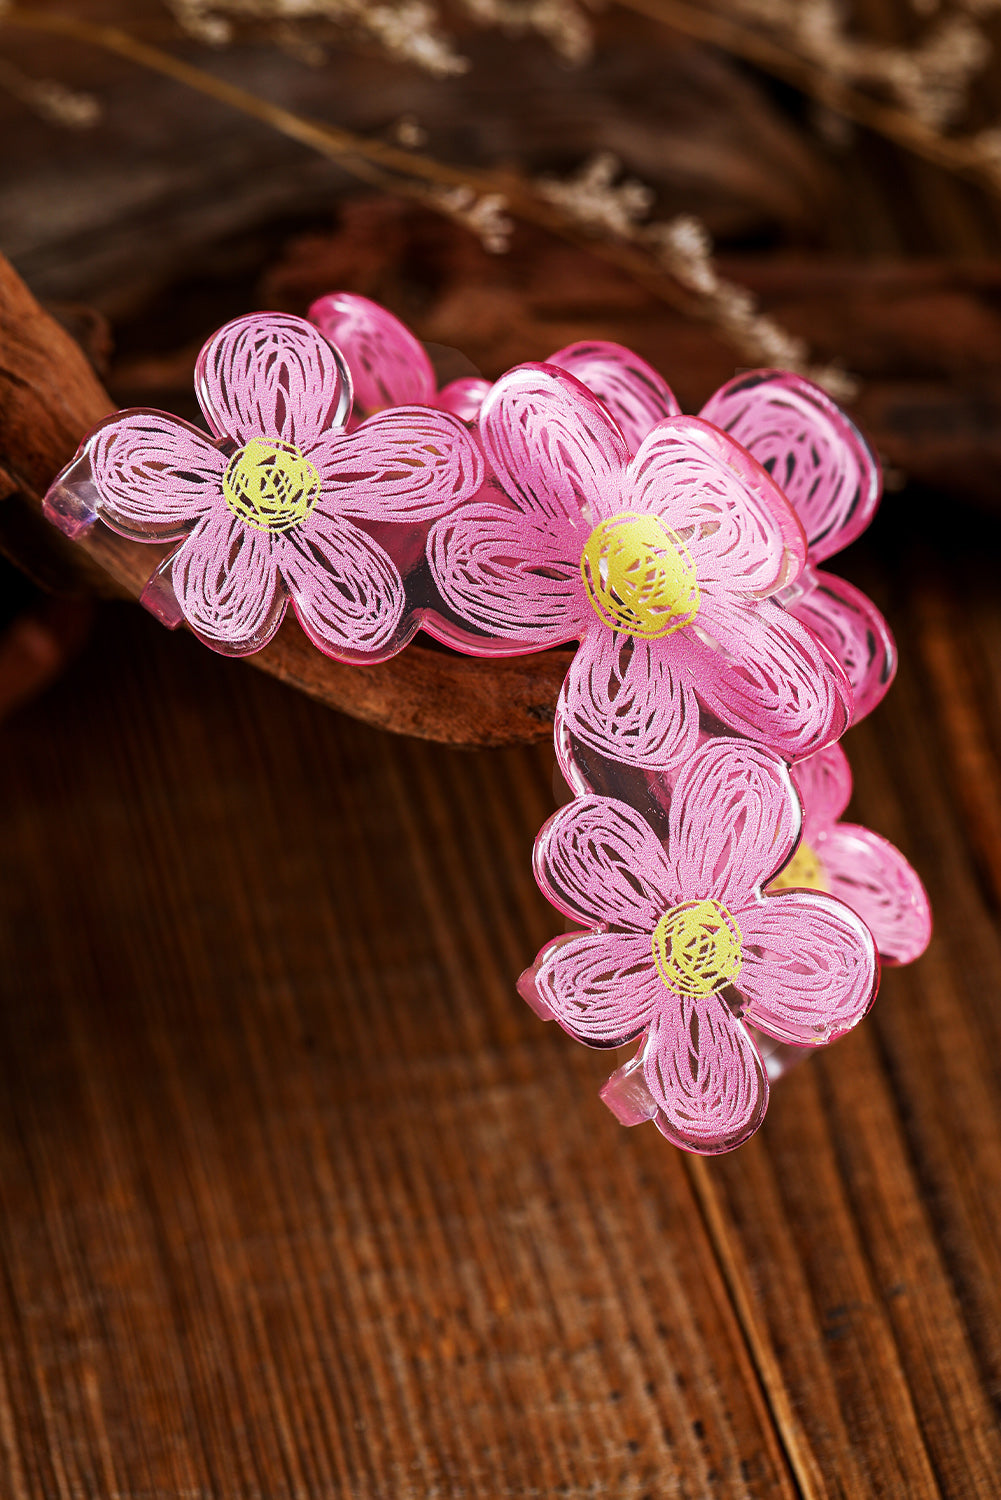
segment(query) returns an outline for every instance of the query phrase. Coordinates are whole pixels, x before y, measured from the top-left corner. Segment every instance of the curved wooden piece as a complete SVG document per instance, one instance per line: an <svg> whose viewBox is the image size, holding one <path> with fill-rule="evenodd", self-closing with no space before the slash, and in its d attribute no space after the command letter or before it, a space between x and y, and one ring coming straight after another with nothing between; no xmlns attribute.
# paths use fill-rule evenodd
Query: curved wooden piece
<svg viewBox="0 0 1001 1500"><path fill-rule="evenodd" d="M165 549L131 542L98 525L77 543L70 543L41 517L41 500L54 475L70 460L87 431L114 407L78 345L39 305L8 261L0 255L0 549L42 585L58 592L82 592L136 600ZM270 646L245 660L320 701L380 728L456 746L479 747L523 743L547 737L571 653L563 649L520 658L486 661L458 655L435 645L415 643L389 662L368 667L339 664L319 654L290 615Z"/></svg>

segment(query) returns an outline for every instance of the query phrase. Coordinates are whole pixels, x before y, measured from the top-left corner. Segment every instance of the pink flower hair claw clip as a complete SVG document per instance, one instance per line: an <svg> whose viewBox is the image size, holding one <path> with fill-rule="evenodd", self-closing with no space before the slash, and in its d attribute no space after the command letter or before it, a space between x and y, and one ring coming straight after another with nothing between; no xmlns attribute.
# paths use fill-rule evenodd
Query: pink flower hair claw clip
<svg viewBox="0 0 1001 1500"><path fill-rule="evenodd" d="M843 749L836 744L797 764L791 773L803 807L803 836L794 856L771 884L770 889L813 888L830 892L851 907L869 927L884 965L903 965L916 960L925 949L931 936L931 914L927 895L917 874L892 843L866 827L839 821L851 797L852 775Z"/></svg>
<svg viewBox="0 0 1001 1500"><path fill-rule="evenodd" d="M344 430L352 405L351 380L340 354L311 324L297 317L260 313L236 319L214 335L202 349L196 366L196 392L212 437L173 416L145 409L121 413L100 424L46 496L45 511L69 536L77 535L98 518L124 536L143 542L180 542L154 572L143 601L170 626L184 621L215 650L236 655L258 651L275 635L289 600L306 633L321 651L345 661L381 660L402 648L420 626L420 612L407 607L404 578L388 547L396 533L401 556L413 555L412 533L418 528L420 559L427 525L479 490L484 472L479 450L457 418L419 406L400 407L371 418L350 434Z"/></svg>
<svg viewBox="0 0 1001 1500"><path fill-rule="evenodd" d="M538 836L535 859L538 884L552 905L588 929L549 943L519 982L519 990L542 1017L556 1020L571 1036L593 1047L612 1048L642 1037L640 1052L610 1079L601 1096L624 1124L652 1119L667 1138L685 1150L714 1155L740 1145L759 1127L768 1102L768 1078L753 1033L799 1047L820 1047L850 1030L868 1010L876 991L880 967L869 929L853 911L829 894L804 890L761 894L793 849L799 830L799 806L784 764L757 748L717 739L702 745L682 771L673 789L666 842L634 808L609 798L584 796L558 811Z"/></svg>
<svg viewBox="0 0 1001 1500"><path fill-rule="evenodd" d="M841 668L807 628L773 601L800 573L807 552L802 530L780 489L762 467L730 437L700 418L669 416L651 429L634 456L603 403L568 372L550 365L528 364L507 373L492 389L480 412L479 437L497 485L494 496L463 505L432 527L427 543L431 570L452 620L428 619L426 628L457 649L484 655L512 655L579 640L557 710L557 743L579 741L622 763L664 771L683 762L704 732L724 727L796 760L840 736L849 721L852 690Z"/></svg>
<svg viewBox="0 0 1001 1500"><path fill-rule="evenodd" d="M508 372L494 385L473 377L439 388L427 352L396 318L364 297L336 292L316 302L308 320L268 312L235 319L209 339L196 362L196 391L209 432L160 411L128 410L102 421L46 495L46 514L72 538L99 521L125 537L165 548L142 599L169 626L183 621L214 650L237 655L260 650L278 630L289 604L318 649L344 662L379 662L403 648L420 627L465 654L499 658L577 642L555 713L556 758L576 798L545 825L536 842L536 879L550 903L581 927L545 945L518 988L539 1014L594 1048L640 1045L601 1092L623 1124L651 1120L680 1148L710 1155L735 1148L759 1127L773 1080L789 1061L834 1040L858 1023L876 995L880 956L891 965L918 957L931 933L927 899L916 874L890 843L841 819L851 791L850 769L836 742L855 714L878 703L893 674L894 645L878 612L857 590L815 567L864 528L879 497L879 469L858 433L824 394L797 376L759 371L724 385L698 417L683 416L663 377L627 348L602 341L578 343Z"/></svg>

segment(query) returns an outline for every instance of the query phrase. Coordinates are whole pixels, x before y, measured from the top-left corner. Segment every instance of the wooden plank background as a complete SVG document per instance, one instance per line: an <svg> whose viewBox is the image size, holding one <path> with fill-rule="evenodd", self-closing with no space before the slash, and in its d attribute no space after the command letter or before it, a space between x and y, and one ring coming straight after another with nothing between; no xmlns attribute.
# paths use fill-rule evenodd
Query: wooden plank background
<svg viewBox="0 0 1001 1500"><path fill-rule="evenodd" d="M109 606L88 652L60 683L0 730L3 1009L0 1015L0 1445L10 1497L224 1497L625 1496L997 1496L1001 1483L997 1406L1001 1368L1001 856L1001 608L994 567L998 529L986 520L940 547L931 528L949 518L931 501L886 515L846 568L884 604L904 648L900 680L883 707L849 737L857 784L854 812L898 842L927 878L939 924L931 952L914 968L886 974L875 1012L856 1034L779 1083L761 1136L731 1157L709 1163L675 1153L650 1126L624 1132L596 1098L610 1061L540 1023L512 992L517 971L557 924L530 879L530 842L552 805L550 752L538 748L469 754L383 735L324 709L121 606Z"/></svg>

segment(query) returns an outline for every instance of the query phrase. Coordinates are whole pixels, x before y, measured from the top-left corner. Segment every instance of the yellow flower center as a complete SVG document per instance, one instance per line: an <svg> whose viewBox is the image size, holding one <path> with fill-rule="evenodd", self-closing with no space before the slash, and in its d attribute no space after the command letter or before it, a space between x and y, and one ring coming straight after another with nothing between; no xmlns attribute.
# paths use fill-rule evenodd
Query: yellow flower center
<svg viewBox="0 0 1001 1500"><path fill-rule="evenodd" d="M719 991L736 978L742 966L742 934L735 920L723 905L713 899L687 901L671 908L660 917L652 936L652 951L657 970L664 984L676 994L699 999Z"/></svg>
<svg viewBox="0 0 1001 1500"><path fill-rule="evenodd" d="M320 479L316 469L296 446L253 437L231 457L223 478L223 495L230 511L248 525L262 531L280 533L299 525L306 519L319 497Z"/></svg>
<svg viewBox="0 0 1001 1500"><path fill-rule="evenodd" d="M590 534L581 557L581 574L592 604L599 617L614 630L649 639L667 635L692 621L699 609L700 595L694 563L683 541L654 515L622 513L598 524Z"/></svg>
<svg viewBox="0 0 1001 1500"><path fill-rule="evenodd" d="M769 885L770 890L783 890L797 888L825 890L826 885L823 865L815 851L806 842L801 842L791 860Z"/></svg>

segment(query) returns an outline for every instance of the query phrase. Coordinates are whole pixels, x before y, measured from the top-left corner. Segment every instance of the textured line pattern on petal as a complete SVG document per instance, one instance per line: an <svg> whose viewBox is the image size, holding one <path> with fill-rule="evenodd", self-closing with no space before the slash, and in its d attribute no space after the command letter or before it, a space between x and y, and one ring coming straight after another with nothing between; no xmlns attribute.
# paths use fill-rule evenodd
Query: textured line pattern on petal
<svg viewBox="0 0 1001 1500"><path fill-rule="evenodd" d="M314 644L328 655L349 660L357 656L382 659L394 653L393 638L404 609L404 589L397 567L379 544L348 520L316 511L304 526L280 539L278 558L298 619Z"/></svg>
<svg viewBox="0 0 1001 1500"><path fill-rule="evenodd" d="M579 741L622 763L637 767L667 770L694 752L699 732L699 709L694 693L660 642L639 640L600 627L587 633L574 657L557 705L557 718Z"/></svg>
<svg viewBox="0 0 1001 1500"><path fill-rule="evenodd" d="M598 340L579 342L561 349L549 357L547 363L569 371L603 401L619 426L630 452L635 452L651 429L664 418L680 414L680 409L672 391L657 371L639 356L620 344Z"/></svg>
<svg viewBox="0 0 1001 1500"><path fill-rule="evenodd" d="M785 607L818 636L844 668L853 689L853 722L857 722L875 708L885 695L895 676L897 657L893 637L881 613L862 591L835 575L820 571L814 575L815 585Z"/></svg>
<svg viewBox="0 0 1001 1500"><path fill-rule="evenodd" d="M562 643L579 635L587 611L572 530L546 517L521 514L505 503L486 502L469 505L438 523L428 535L428 558L438 589L449 608L472 625L521 649L532 650Z"/></svg>
<svg viewBox="0 0 1001 1500"><path fill-rule="evenodd" d="M925 950L931 935L931 915L927 895L916 872L892 844L871 830L853 824L839 824L817 841L816 851L822 863L828 889L856 912L872 933L882 962L893 965L911 963Z"/></svg>
<svg viewBox="0 0 1001 1500"><path fill-rule="evenodd" d="M820 1045L835 1039L855 1026L873 1002L880 968L872 936L862 920L846 904L820 892L787 891L768 896L737 913L743 935L743 966L735 987L746 1000L746 1021L781 1041L802 1045Z"/></svg>
<svg viewBox="0 0 1001 1500"><path fill-rule="evenodd" d="M761 1124L768 1103L768 1085L761 1059L742 1025L734 1018L719 997L714 996L681 999L660 1012L651 1027L643 1052L643 1068L648 1088L659 1109L654 1122L667 1138L683 1149L701 1154L720 1154L745 1142Z"/></svg>
<svg viewBox="0 0 1001 1500"><path fill-rule="evenodd" d="M840 745L834 744L798 762L792 769L792 780L800 796L803 808L803 839L811 845L820 833L828 830L843 813L850 799L852 790L852 776L847 757Z"/></svg>
<svg viewBox="0 0 1001 1500"><path fill-rule="evenodd" d="M340 353L306 320L289 315L261 313L235 319L216 332L200 352L195 371L196 393L213 433L243 443L254 437L278 439L307 451L323 430L344 424L351 409L351 381Z"/></svg>
<svg viewBox="0 0 1001 1500"><path fill-rule="evenodd" d="M800 809L788 771L777 757L747 744L715 738L703 744L676 780L670 808L668 852L678 886L685 896L718 900L732 910L750 897L786 860L800 831Z"/></svg>
<svg viewBox="0 0 1001 1500"><path fill-rule="evenodd" d="M648 965L653 973L651 934L660 914L677 899L677 887L661 845L647 822L629 805L610 798L583 796L559 810L540 831L535 843L534 860L537 883L549 902L566 915L588 926L607 925L627 931L643 933Z"/></svg>
<svg viewBox="0 0 1001 1500"><path fill-rule="evenodd" d="M176 418L156 411L137 409L111 418L92 434L87 444L93 480L100 494L100 514L105 521L122 534L144 541L177 539L219 499L226 460L201 432Z"/></svg>
<svg viewBox="0 0 1001 1500"><path fill-rule="evenodd" d="M763 598L785 586L799 573L805 561L805 539L791 507L767 473L731 438L697 417L677 417L662 422L650 432L631 463L627 510L656 513L686 544L695 564L700 589L733 596Z"/></svg>
<svg viewBox="0 0 1001 1500"><path fill-rule="evenodd" d="M628 457L625 441L600 401L571 375L553 366L527 363L508 372L493 386L481 409L479 429L488 460L502 486L522 511L539 513L572 524L582 533L576 549L578 557L592 525L620 509L621 470Z"/></svg>
<svg viewBox="0 0 1001 1500"><path fill-rule="evenodd" d="M562 1027L576 1039L596 1048L616 1047L633 1039L649 1024L656 1006L663 1003L665 991L650 961L648 939L620 933L603 933L577 936L546 955L534 976L539 996Z"/></svg>
<svg viewBox="0 0 1001 1500"><path fill-rule="evenodd" d="M729 432L767 468L792 504L806 532L812 561L818 561L846 547L869 524L881 494L881 479L878 462L857 428L824 391L799 375L788 372L763 370L736 377L718 390L702 410L701 416Z"/></svg>
<svg viewBox="0 0 1001 1500"><path fill-rule="evenodd" d="M700 618L717 637L715 649L698 640L690 629L682 633L698 695L708 709L731 728L793 760L809 755L843 734L851 718L851 687L841 668L805 626L769 599L756 604L733 607L725 612L704 608Z"/></svg>
<svg viewBox="0 0 1001 1500"><path fill-rule="evenodd" d="M388 407L412 404L436 405L436 382L430 361L423 347L406 326L384 308L362 296L346 292L337 292L321 297L310 306L307 316L340 351L350 369L356 406L367 415Z"/></svg>
<svg viewBox="0 0 1001 1500"><path fill-rule="evenodd" d="M424 406L398 407L369 418L350 434L331 434L320 439L308 454L320 475L329 508L351 517L401 523L435 520L477 493L483 483L484 469L481 451L457 417Z"/></svg>
<svg viewBox="0 0 1001 1500"><path fill-rule="evenodd" d="M269 533L249 528L222 506L201 520L175 553L171 573L174 592L189 626L210 646L225 654L244 655L261 649L275 633L285 612L286 596L278 581L273 539Z"/></svg>

